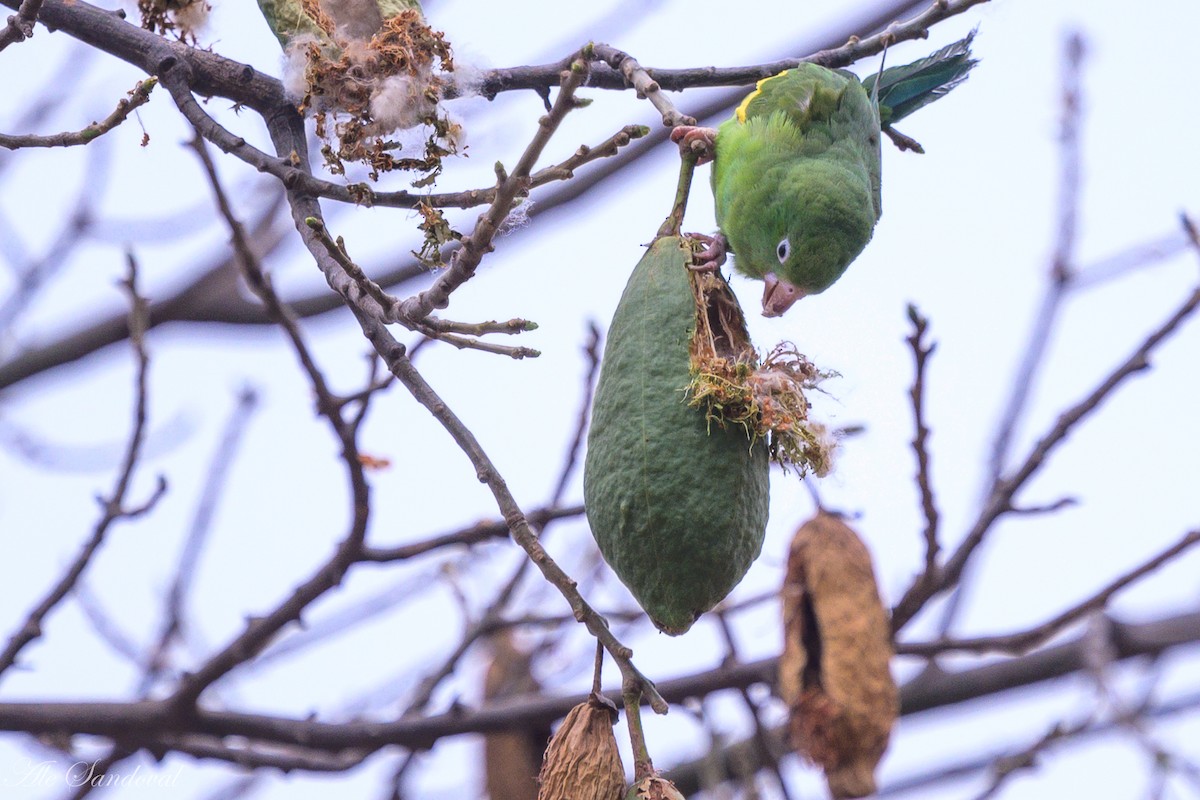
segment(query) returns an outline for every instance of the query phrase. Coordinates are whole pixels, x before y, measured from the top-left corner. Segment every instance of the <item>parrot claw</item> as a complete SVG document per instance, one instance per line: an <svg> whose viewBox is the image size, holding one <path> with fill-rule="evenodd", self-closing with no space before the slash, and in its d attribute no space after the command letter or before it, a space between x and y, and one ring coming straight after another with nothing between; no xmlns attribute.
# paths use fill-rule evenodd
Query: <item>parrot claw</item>
<svg viewBox="0 0 1200 800"><path fill-rule="evenodd" d="M700 165L712 161L715 156L715 141L717 134L717 129L686 125L674 127L670 135L671 140L679 145L682 156L691 153L696 155L696 164Z"/></svg>
<svg viewBox="0 0 1200 800"><path fill-rule="evenodd" d="M689 265L689 269L698 272L715 272L725 263L728 247L727 239L721 234L713 236L697 233L686 233L686 237L700 242L706 245L706 249L694 254L693 263Z"/></svg>

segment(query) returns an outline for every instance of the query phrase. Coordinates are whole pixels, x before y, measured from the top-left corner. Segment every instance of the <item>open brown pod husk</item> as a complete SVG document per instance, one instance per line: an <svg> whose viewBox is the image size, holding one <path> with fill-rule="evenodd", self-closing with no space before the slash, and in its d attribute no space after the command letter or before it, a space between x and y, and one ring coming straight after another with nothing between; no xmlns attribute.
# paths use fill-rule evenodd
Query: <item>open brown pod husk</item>
<svg viewBox="0 0 1200 800"><path fill-rule="evenodd" d="M822 478L832 470L835 441L824 425L809 419L810 404L805 394L834 373L820 370L789 342L781 342L761 359L750 340L743 311L724 277L718 272L690 271L688 275L696 307L695 326L689 346L691 381L688 387L689 406L704 409L709 426L744 428L752 443L762 439L768 442L770 457L782 466L796 468L802 477L810 471Z"/></svg>
<svg viewBox="0 0 1200 800"><path fill-rule="evenodd" d="M610 702L594 695L571 710L547 747L539 777L540 788L537 800L621 800L625 790L624 769L612 729L618 714Z"/></svg>
<svg viewBox="0 0 1200 800"><path fill-rule="evenodd" d="M868 550L854 531L836 516L822 512L799 528L791 545L782 596L785 641L779 667L780 696L789 704L790 741L796 751L824 769L833 798L857 798L875 793L874 771L884 752L898 711L898 692L888 666L893 653L887 612L880 599Z"/></svg>

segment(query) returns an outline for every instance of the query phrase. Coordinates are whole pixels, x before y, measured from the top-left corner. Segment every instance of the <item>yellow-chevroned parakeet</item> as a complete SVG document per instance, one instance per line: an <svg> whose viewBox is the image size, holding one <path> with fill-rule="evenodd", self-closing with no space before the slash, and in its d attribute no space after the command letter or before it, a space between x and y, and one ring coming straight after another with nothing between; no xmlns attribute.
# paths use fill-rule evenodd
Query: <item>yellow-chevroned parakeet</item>
<svg viewBox="0 0 1200 800"><path fill-rule="evenodd" d="M861 82L853 73L806 63L761 81L719 129L677 128L671 137L689 148L693 139L716 140L712 180L719 235L711 240L701 268L716 269L723 260L726 247L734 253L737 270L764 281L763 314L778 317L802 296L820 293L834 283L867 245L880 214L880 131L894 137L902 147L919 148L916 143L891 130L892 124L943 95L963 80L976 62L969 57L972 35L907 66L890 68Z"/></svg>

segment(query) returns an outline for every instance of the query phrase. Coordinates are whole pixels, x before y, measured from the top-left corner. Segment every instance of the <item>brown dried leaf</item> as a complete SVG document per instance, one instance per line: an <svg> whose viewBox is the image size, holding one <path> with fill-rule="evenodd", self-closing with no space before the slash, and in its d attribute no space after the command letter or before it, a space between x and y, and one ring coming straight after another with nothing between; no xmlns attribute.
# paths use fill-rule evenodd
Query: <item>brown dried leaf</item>
<svg viewBox="0 0 1200 800"><path fill-rule="evenodd" d="M621 800L625 790L624 769L612 729L616 719L616 709L593 696L571 710L547 747L539 779L540 789L537 800Z"/></svg>
<svg viewBox="0 0 1200 800"><path fill-rule="evenodd" d="M780 695L789 704L792 747L825 770L833 798L863 797L875 792L874 770L885 750L898 710L898 692L889 668L892 649L887 613L880 599L868 550L853 530L838 518L823 511L799 528L792 542L782 594L785 644L779 667Z"/></svg>

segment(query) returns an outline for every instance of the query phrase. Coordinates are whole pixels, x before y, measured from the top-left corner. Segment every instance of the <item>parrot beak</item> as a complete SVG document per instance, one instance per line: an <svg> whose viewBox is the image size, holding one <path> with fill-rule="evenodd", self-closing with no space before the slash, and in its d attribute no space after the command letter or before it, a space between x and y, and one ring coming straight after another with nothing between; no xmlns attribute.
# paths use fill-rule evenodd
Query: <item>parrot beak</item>
<svg viewBox="0 0 1200 800"><path fill-rule="evenodd" d="M765 286L762 302L763 315L767 317L778 317L788 310L795 302L805 296L806 294L790 283L777 277L772 271L764 276Z"/></svg>

